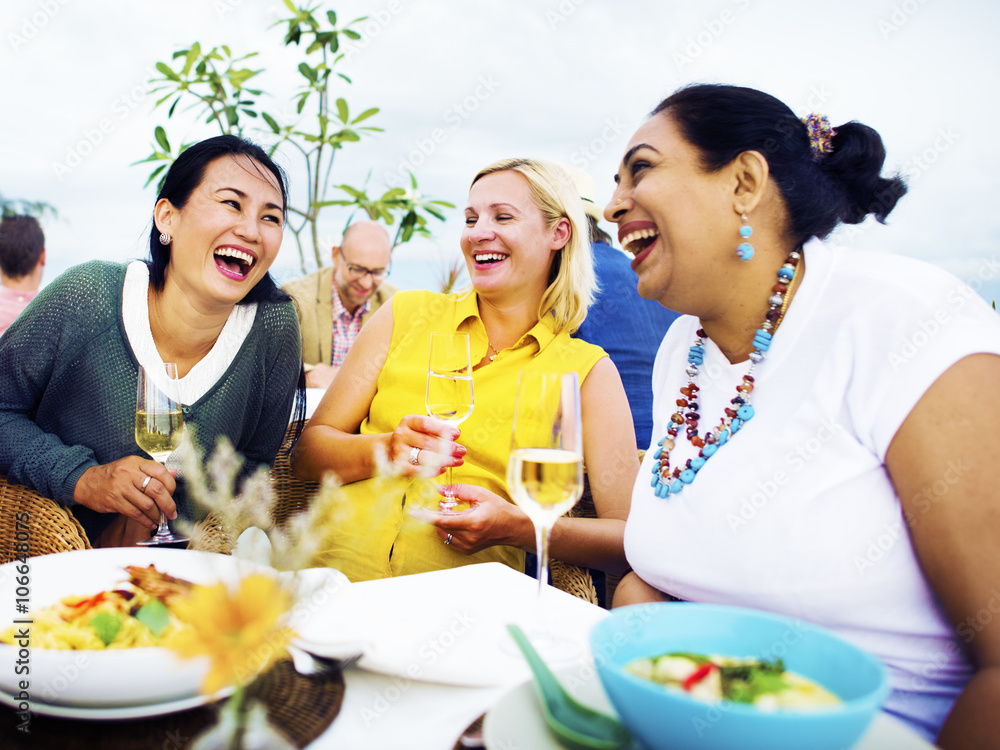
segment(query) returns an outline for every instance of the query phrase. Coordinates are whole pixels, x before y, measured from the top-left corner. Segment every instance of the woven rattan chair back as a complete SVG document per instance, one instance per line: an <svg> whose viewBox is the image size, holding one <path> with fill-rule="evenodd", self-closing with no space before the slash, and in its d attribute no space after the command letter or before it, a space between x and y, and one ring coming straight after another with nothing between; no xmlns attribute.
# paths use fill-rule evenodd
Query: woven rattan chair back
<svg viewBox="0 0 1000 750"><path fill-rule="evenodd" d="M91 545L82 527L77 520L66 508L26 487L9 483L4 475L0 473L0 565L25 556L34 556L73 550L90 549Z"/></svg>

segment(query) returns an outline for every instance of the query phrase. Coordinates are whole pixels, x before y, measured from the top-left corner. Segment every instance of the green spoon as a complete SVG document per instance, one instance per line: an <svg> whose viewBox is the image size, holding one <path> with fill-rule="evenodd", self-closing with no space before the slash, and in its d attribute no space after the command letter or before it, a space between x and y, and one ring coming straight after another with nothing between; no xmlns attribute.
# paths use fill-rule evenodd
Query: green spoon
<svg viewBox="0 0 1000 750"><path fill-rule="evenodd" d="M534 675L536 685L539 691L545 719L552 730L566 745L583 750L611 750L622 747L631 741L631 735L619 720L577 702L563 687L532 646L520 627L511 623L507 629L525 657Z"/></svg>

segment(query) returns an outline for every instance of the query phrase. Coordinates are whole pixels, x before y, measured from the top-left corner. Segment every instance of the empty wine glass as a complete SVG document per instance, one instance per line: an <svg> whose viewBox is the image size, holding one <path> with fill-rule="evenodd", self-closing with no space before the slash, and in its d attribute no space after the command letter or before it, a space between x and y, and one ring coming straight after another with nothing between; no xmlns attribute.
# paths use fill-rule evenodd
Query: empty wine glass
<svg viewBox="0 0 1000 750"><path fill-rule="evenodd" d="M181 407L171 393L166 392L177 384L177 366L173 363L163 363L163 377L159 379L167 390L159 388L153 375L140 366L138 372L135 426L135 439L137 444L156 461L165 465L166 460L180 444L184 436L185 428ZM165 545L186 542L189 538L176 535L170 528L165 514L161 510L159 525L153 536L137 543L141 545Z"/></svg>
<svg viewBox="0 0 1000 750"><path fill-rule="evenodd" d="M540 648L552 652L560 645L558 636L547 631L542 622L542 593L547 584L549 536L554 523L578 502L583 492L583 455L581 401L577 374L522 371L518 379L507 482L512 499L530 518L535 528L538 584L535 625L529 629Z"/></svg>
<svg viewBox="0 0 1000 750"><path fill-rule="evenodd" d="M469 335L464 332L435 332L431 334L426 392L426 409L428 414L456 427L471 415L474 409L473 386ZM452 513L457 504L452 483L452 466L447 467L444 497L439 504L439 510Z"/></svg>

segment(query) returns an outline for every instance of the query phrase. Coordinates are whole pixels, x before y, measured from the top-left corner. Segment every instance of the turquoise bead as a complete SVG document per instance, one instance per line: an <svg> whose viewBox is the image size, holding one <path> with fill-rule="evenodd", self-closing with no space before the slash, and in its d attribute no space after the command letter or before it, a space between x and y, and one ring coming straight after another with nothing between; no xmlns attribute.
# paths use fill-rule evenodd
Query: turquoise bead
<svg viewBox="0 0 1000 750"><path fill-rule="evenodd" d="M719 432L716 445L720 446L724 445L728 440L731 434L729 430L725 429Z"/></svg>
<svg viewBox="0 0 1000 750"><path fill-rule="evenodd" d="M730 424L730 432L734 435L739 431L742 425L742 421L737 417L732 420Z"/></svg>
<svg viewBox="0 0 1000 750"><path fill-rule="evenodd" d="M743 225L740 229L740 235L744 238L749 238L752 234L753 231L751 225Z"/></svg>
<svg viewBox="0 0 1000 750"><path fill-rule="evenodd" d="M711 444L706 444L701 452L705 458L710 457L715 454L719 447L717 443Z"/></svg>
<svg viewBox="0 0 1000 750"><path fill-rule="evenodd" d="M680 475L679 480L685 484L689 484L695 480L696 472L690 469L685 469Z"/></svg>
<svg viewBox="0 0 1000 750"><path fill-rule="evenodd" d="M691 469L697 472L705 465L706 459L700 456L691 460Z"/></svg>
<svg viewBox="0 0 1000 750"><path fill-rule="evenodd" d="M670 487L670 493L674 494L678 493L682 490L685 485L680 479L674 480Z"/></svg>
<svg viewBox="0 0 1000 750"><path fill-rule="evenodd" d="M655 460L659 460L662 454L663 450L662 446L658 448L654 454L654 458ZM654 470L655 472L655 467Z"/></svg>
<svg viewBox="0 0 1000 750"><path fill-rule="evenodd" d="M748 261L754 256L754 248L748 243L743 243L737 247L737 254L740 259L744 261Z"/></svg>
<svg viewBox="0 0 1000 750"><path fill-rule="evenodd" d="M778 272L778 277L784 281L787 281L793 279L795 274L794 270L782 267Z"/></svg>
<svg viewBox="0 0 1000 750"><path fill-rule="evenodd" d="M745 404L737 409L737 414L740 419L745 422L753 418L755 412L750 404Z"/></svg>

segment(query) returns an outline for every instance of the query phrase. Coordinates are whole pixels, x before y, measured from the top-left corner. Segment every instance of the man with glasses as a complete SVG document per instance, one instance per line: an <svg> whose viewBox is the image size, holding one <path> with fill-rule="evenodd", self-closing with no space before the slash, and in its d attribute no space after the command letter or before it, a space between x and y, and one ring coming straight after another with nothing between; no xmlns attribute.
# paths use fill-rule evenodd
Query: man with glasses
<svg viewBox="0 0 1000 750"><path fill-rule="evenodd" d="M378 308L395 292L396 288L383 282L389 272L391 257L391 242L385 229L373 220L350 225L344 233L341 246L332 247L333 265L286 284L283 288L293 298L299 316L307 387L325 388L329 385L361 328Z"/></svg>

